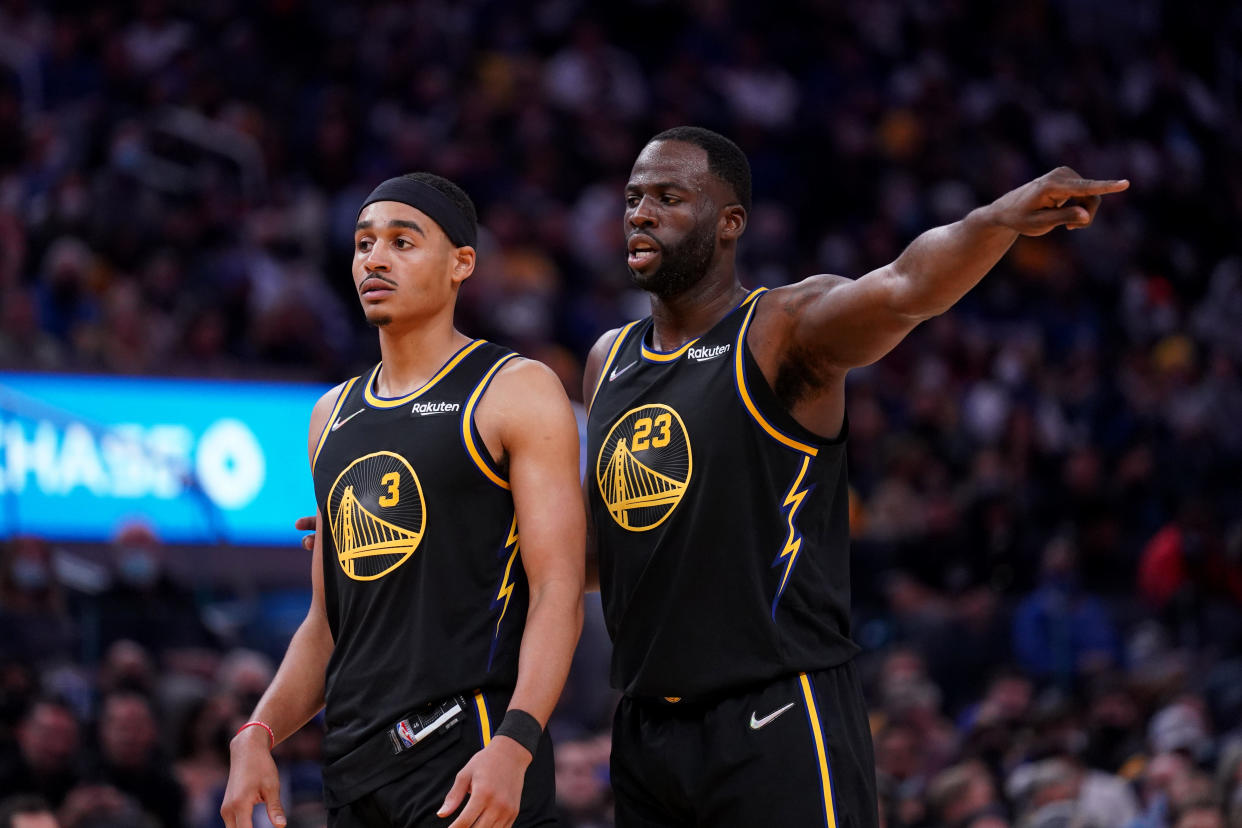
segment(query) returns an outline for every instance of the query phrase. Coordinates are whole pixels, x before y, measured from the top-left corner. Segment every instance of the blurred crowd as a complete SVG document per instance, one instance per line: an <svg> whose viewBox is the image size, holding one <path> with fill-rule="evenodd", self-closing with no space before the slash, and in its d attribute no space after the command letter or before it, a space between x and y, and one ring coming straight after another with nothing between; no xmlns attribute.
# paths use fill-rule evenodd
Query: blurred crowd
<svg viewBox="0 0 1242 828"><path fill-rule="evenodd" d="M622 189L632 160L651 133L691 122L732 136L752 159L755 199L739 262L745 284L776 286L821 271L857 276L892 259L913 236L1062 163L1094 178L1129 177L1132 189L1107 201L1090 230L1021 240L993 274L950 313L926 323L883 362L852 374L848 391L856 620L888 827L1242 826L1242 429L1242 246L1242 6L1224 1L858 0L748 4L728 0L331 2L324 0L73 2L0 1L0 369L341 380L377 358L375 340L357 312L348 269L356 207L379 179L419 168L458 180L480 207L480 267L462 291L460 327L549 362L578 397L582 356L602 331L645 313L645 298L629 286L621 240ZM266 684L284 643L228 620L229 597L168 576L155 532L130 526L93 561L31 537L7 540L0 566L0 826L216 826L230 735ZM556 721L558 786L567 826L608 826L606 642L595 607ZM293 826L320 825L317 723L277 749Z"/></svg>

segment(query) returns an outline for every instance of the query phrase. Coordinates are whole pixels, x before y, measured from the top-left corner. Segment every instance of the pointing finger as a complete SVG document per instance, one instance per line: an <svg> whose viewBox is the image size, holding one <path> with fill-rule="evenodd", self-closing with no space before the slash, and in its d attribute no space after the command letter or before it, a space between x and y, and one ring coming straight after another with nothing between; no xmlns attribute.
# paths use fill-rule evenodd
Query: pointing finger
<svg viewBox="0 0 1242 828"><path fill-rule="evenodd" d="M1072 179L1067 181L1057 182L1050 187L1052 198L1061 199L1075 197L1102 195L1120 192L1129 188L1130 182L1124 179L1118 180L1102 180Z"/></svg>

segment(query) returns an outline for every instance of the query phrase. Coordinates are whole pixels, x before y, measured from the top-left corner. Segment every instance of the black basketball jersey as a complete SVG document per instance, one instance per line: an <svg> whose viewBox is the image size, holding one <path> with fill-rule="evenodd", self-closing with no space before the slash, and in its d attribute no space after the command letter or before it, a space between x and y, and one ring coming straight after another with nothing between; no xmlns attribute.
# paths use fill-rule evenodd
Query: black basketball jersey
<svg viewBox="0 0 1242 828"><path fill-rule="evenodd" d="M323 573L327 615L335 645L326 673L325 777L331 774L333 762L417 708L458 693L490 689L511 692L516 682L519 647L529 600L509 482L493 462L475 426L474 409L497 371L517 354L478 339L459 350L420 390L397 399L377 396L374 384L380 365L344 386L321 438L312 464L316 496L323 518Z"/></svg>
<svg viewBox="0 0 1242 828"><path fill-rule="evenodd" d="M633 696L694 698L842 663L858 650L849 639L849 534L844 432L836 440L821 439L799 425L773 394L746 344L746 332L762 291L757 291L703 336L670 353L651 349L651 317L623 327L607 356L589 412L588 490L598 547L601 589L607 626L614 642L613 686Z"/></svg>

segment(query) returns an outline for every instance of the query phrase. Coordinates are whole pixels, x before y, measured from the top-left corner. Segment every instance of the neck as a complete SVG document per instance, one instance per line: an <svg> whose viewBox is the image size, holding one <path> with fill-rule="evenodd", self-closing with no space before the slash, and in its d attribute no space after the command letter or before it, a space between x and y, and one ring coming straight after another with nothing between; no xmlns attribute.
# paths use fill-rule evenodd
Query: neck
<svg viewBox="0 0 1242 828"><path fill-rule="evenodd" d="M652 345L658 350L671 351L704 334L739 304L747 293L731 271L716 278L711 274L683 293L670 297L650 296L653 320Z"/></svg>
<svg viewBox="0 0 1242 828"><path fill-rule="evenodd" d="M425 384L454 353L471 341L453 327L451 312L424 323L401 330L393 330L391 325L380 328L379 333L382 366L376 379L376 393L384 397L400 397L417 390Z"/></svg>

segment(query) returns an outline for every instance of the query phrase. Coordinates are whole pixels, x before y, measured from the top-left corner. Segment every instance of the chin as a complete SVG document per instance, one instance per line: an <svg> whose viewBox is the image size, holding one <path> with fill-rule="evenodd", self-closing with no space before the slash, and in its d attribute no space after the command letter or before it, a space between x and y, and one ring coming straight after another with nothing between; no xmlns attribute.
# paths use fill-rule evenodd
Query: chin
<svg viewBox="0 0 1242 828"><path fill-rule="evenodd" d="M386 327L392 323L392 319L391 315L385 314L367 314L366 317L367 322L373 327L378 328Z"/></svg>

